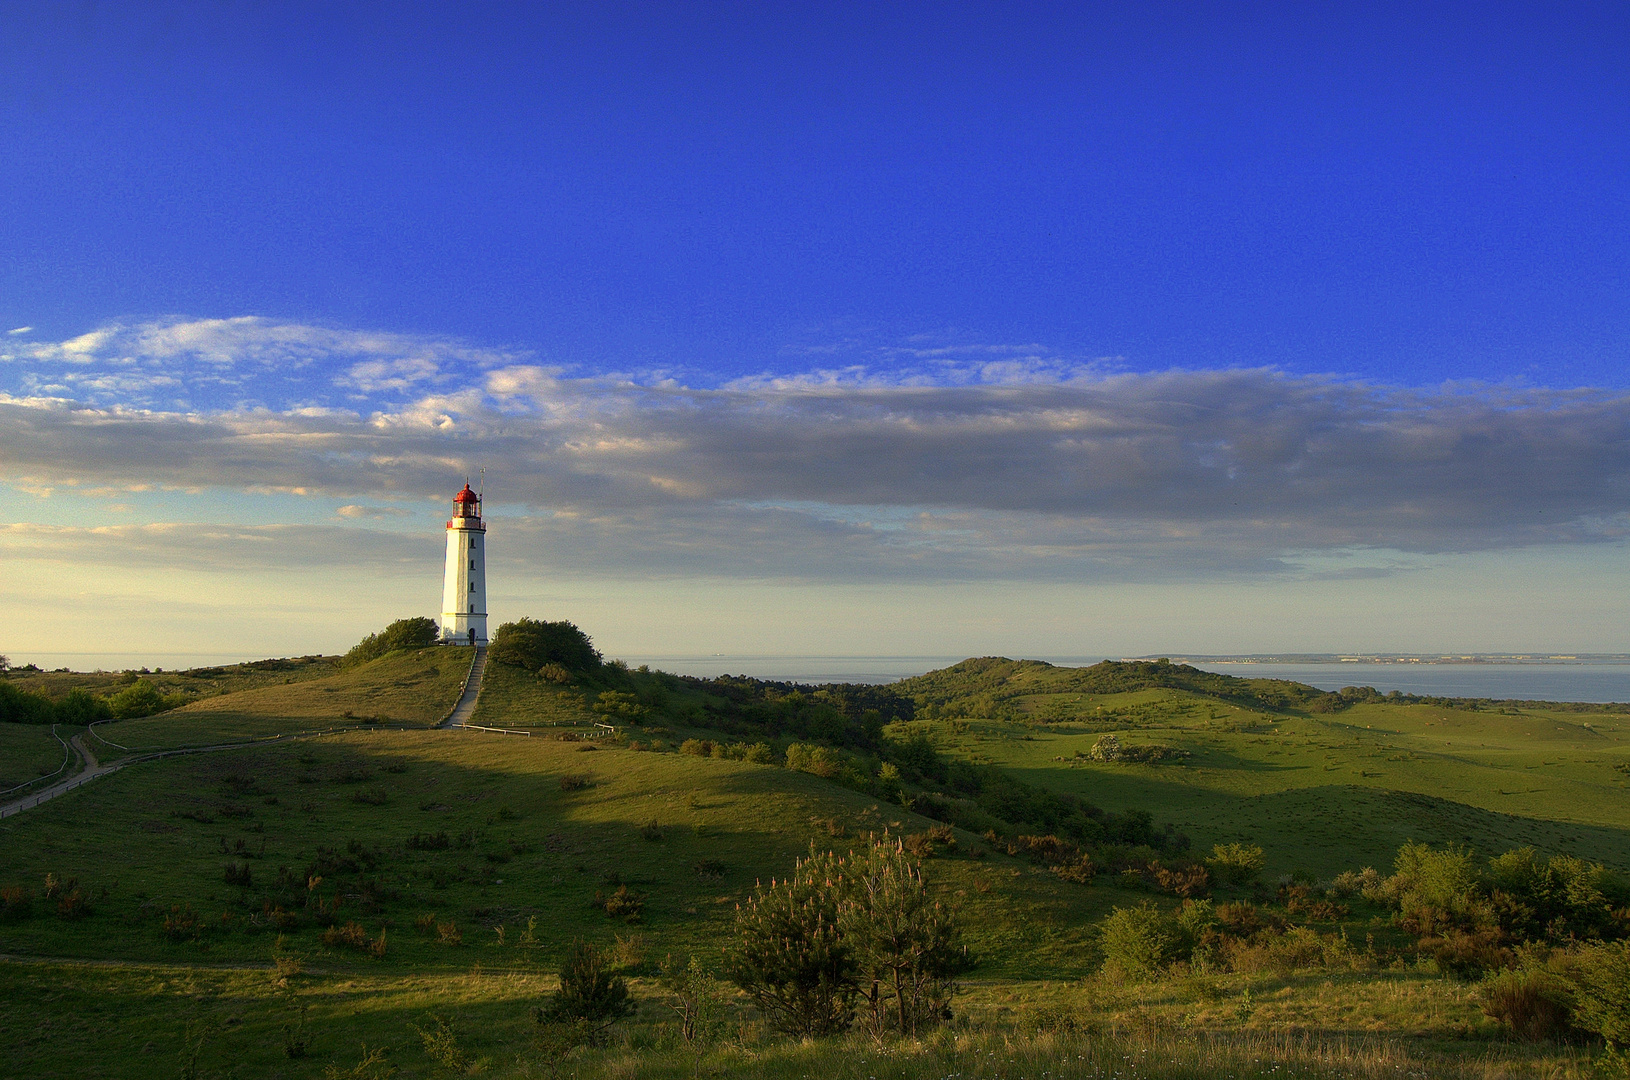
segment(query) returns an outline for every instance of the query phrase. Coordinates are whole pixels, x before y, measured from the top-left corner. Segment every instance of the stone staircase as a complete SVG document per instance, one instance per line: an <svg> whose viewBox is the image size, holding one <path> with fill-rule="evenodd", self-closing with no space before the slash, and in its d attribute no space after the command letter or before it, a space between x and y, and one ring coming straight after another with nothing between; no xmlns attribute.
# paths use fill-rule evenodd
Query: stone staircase
<svg viewBox="0 0 1630 1080"><path fill-rule="evenodd" d="M485 645L478 645L475 649L475 653L463 692L447 718L438 725L441 728L464 727L473 716L487 660L487 649Z"/></svg>

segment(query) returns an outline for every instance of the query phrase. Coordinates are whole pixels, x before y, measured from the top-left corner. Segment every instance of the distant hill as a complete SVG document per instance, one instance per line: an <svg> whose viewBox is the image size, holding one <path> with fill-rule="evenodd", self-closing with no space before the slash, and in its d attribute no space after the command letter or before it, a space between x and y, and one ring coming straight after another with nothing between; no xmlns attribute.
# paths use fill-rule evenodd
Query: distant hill
<svg viewBox="0 0 1630 1080"><path fill-rule="evenodd" d="M1274 679L1246 679L1209 672L1163 659L1152 661L1104 661L1086 668L1059 667L1037 660L1013 660L1003 657L981 657L899 682L890 688L916 700L919 705L991 704L1028 695L1073 693L1101 695L1159 689L1183 690L1258 709L1329 711L1343 703L1343 697L1295 681Z"/></svg>

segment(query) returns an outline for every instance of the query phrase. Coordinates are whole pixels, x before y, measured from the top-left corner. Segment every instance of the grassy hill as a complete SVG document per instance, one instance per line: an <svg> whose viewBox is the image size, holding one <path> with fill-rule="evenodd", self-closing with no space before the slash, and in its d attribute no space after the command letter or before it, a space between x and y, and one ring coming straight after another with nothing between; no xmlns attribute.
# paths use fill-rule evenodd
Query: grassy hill
<svg viewBox="0 0 1630 1080"><path fill-rule="evenodd" d="M0 791L24 784L38 777L54 773L64 763L64 747L48 726L15 724L0 724Z"/></svg>
<svg viewBox="0 0 1630 1080"><path fill-rule="evenodd" d="M997 765L1029 783L1084 796L1110 809L1143 807L1190 833L1200 846L1243 839L1263 845L1277 874L1301 869L1323 877L1364 864L1385 868L1403 840L1465 843L1490 854L1524 844L1630 867L1630 718L1621 711L1530 703L1359 701L1329 712L1331 694L1279 680L1245 680L1156 663L1107 663L1084 669L1058 668L1038 662L982 658L896 685L919 703L919 714L941 717L922 725L948 753ZM1127 745L1172 746L1190 755L1152 764L1094 761L1089 754L1099 739L1111 734Z"/></svg>
<svg viewBox="0 0 1630 1080"><path fill-rule="evenodd" d="M0 1011L0 1076L223 1074L345 1076L369 1047L389 1046L401 1076L453 1075L424 1053L413 1030L450 1018L485 1075L545 1075L528 1009L550 990L564 949L578 937L605 944L631 979L640 1009L611 1048L572 1056L574 1076L693 1076L699 1064L676 1047L654 965L671 952L717 964L741 901L813 846L844 849L875 833L923 836L942 819L979 824L923 850L932 891L960 909L974 963L954 1004L962 1021L908 1052L854 1041L800 1046L774 1039L740 1000L728 1002L706 1072L777 1076L1112 1075L1130 1054L1175 1064L1136 1075L1455 1075L1584 1075L1590 1050L1503 1044L1473 985L1443 977L1381 907L1356 896L1295 924L1325 944L1322 959L1122 982L1101 976L1101 926L1112 909L1178 903L1143 880L1107 872L1080 882L1008 847L1050 813L1087 843L1175 859L1236 839L1263 845L1270 865L1263 884L1219 889L1216 897L1279 911L1274 878L1296 871L1317 879L1369 864L1386 869L1404 839L1467 843L1491 854L1520 843L1630 865L1623 714L1554 707L1344 699L1293 683L1232 679L1164 663L1063 670L1032 661L974 660L888 688L797 687L609 668L566 680L491 664L475 721L531 735L426 730L453 704L469 653L435 648L394 654L348 670L315 661L284 672L222 670L189 706L97 729L128 747L193 746L306 728L343 727L332 735L138 764L0 824L0 888L26 888L32 903L0 915L0 994L23 1005ZM56 768L61 748L44 728L0 724L0 760L16 773ZM1111 733L1125 746L1165 745L1189 754L1150 764L1093 760L1092 747ZM323 942L326 927L354 920L383 955ZM290 1026L310 1025L306 1057L287 1054Z"/></svg>

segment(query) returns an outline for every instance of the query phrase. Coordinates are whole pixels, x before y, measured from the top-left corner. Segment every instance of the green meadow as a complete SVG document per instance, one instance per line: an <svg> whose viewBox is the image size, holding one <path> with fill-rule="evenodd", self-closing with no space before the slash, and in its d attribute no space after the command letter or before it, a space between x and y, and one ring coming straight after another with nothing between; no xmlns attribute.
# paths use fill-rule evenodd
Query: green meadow
<svg viewBox="0 0 1630 1080"><path fill-rule="evenodd" d="M568 681L492 662L473 722L527 734L432 729L452 705L469 665L468 651L428 647L345 668L322 658L161 676L166 694L195 688L182 708L96 726L98 757L322 731L321 735L140 762L0 823L0 884L27 894L0 919L0 1076L895 1076L1587 1076L1603 1048L1584 1033L1523 1042L1485 1013L1480 985L1421 951L1382 899L1349 891L1296 916L1296 900L1363 866L1388 874L1404 842L1465 845L1481 859L1522 845L1630 870L1630 766L1623 711L1513 703L1332 701L1312 690L1220 684L1104 688L1069 668L975 661L893 687L915 718L856 721L843 736L821 691L734 687L621 668ZM742 903L813 848L845 850L883 835L916 839L930 895L957 910L968 955L946 1024L913 1037L786 1040L726 985L705 1045L682 1042L657 967L666 956L691 956L718 972ZM1113 829L1127 811L1147 812L1164 846L1149 851L1172 865L1230 842L1260 846L1267 865L1252 883L1212 882L1214 902L1250 906L1305 946L1297 958L1260 944L1227 964L1185 960L1143 976L1105 971L1104 919L1120 907L1178 911L1180 899L1132 873L1069 874L1023 853L1024 823L985 830L996 803L958 788L957 762L1012 783L1038 806L1047 793L1072 797ZM566 949L578 939L601 945L630 986L636 1008L606 1044L552 1052L530 1012L555 990ZM58 768L63 750L46 725L0 724L0 776L16 784ZM12 675L36 692L116 691L122 676ZM951 769L945 781L893 768L890 747L928 744ZM1094 759L1106 735L1127 747L1168 747L1156 761ZM791 767L816 743L830 743L832 767Z"/></svg>
<svg viewBox="0 0 1630 1080"><path fill-rule="evenodd" d="M1064 719L1001 721L971 719L927 722L943 747L971 759L991 762L1032 783L1083 795L1109 808L1144 807L1188 833L1201 846L1246 840L1264 847L1273 873L1304 871L1323 878L1364 865L1385 869L1403 842L1462 843L1490 853L1525 845L1630 867L1630 716L1555 711L1532 705L1491 710L1449 705L1359 705L1333 716L1257 712L1183 691L1160 690L1106 695L1028 695L1022 702L1027 713ZM1112 732L1129 745L1152 743L1183 749L1193 756L1151 764L1095 762L1087 756L1099 738Z"/></svg>

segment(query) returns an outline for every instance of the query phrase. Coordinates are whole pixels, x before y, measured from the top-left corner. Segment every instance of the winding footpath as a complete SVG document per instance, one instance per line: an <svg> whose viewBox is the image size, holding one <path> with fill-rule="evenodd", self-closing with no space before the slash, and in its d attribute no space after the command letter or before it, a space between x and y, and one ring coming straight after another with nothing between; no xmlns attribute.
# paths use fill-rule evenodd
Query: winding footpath
<svg viewBox="0 0 1630 1080"><path fill-rule="evenodd" d="M333 732L329 732L306 732L210 746L177 748L163 751L134 753L107 763L101 762L85 740L85 733L73 736L68 743L80 766L74 774L49 786L0 805L0 820L40 805L91 781L136 763L175 756L221 751L314 737ZM435 727L442 729L462 728L473 715L486 665L486 646L478 646L459 698L446 718Z"/></svg>
<svg viewBox="0 0 1630 1080"><path fill-rule="evenodd" d="M106 764L100 763L95 754L84 741L84 734L78 734L69 739L69 746L78 759L79 768L74 774L47 787L4 804L0 806L0 819L11 816L50 800L89 781L118 770L135 759L124 759Z"/></svg>

